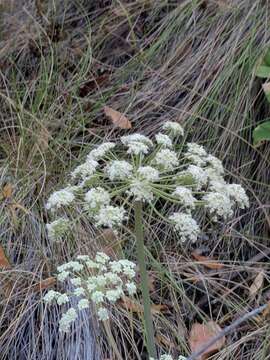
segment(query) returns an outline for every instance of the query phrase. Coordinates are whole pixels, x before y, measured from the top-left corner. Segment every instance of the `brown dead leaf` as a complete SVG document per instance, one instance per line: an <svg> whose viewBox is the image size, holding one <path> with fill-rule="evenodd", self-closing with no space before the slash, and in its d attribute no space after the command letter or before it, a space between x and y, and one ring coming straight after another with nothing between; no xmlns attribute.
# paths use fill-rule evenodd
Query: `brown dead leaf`
<svg viewBox="0 0 270 360"><path fill-rule="evenodd" d="M0 246L0 268L2 269L11 268L11 266L8 260L5 255L5 253L1 245Z"/></svg>
<svg viewBox="0 0 270 360"><path fill-rule="evenodd" d="M200 262L206 267L210 269L212 269L216 270L224 268L224 264L219 263L212 259L208 257L200 255L195 251L190 254L194 257L194 259Z"/></svg>
<svg viewBox="0 0 270 360"><path fill-rule="evenodd" d="M2 190L2 195L4 199L10 199L12 197L13 191L13 186L9 183L5 185Z"/></svg>
<svg viewBox="0 0 270 360"><path fill-rule="evenodd" d="M205 324L201 324L197 323L193 324L189 337L189 341L190 347L192 352L196 352L202 348L205 344L215 336L222 330L218 324L213 321L210 321ZM214 353L220 350L224 345L226 340L224 336L218 340L204 352L202 356L198 357L198 360L204 360Z"/></svg>
<svg viewBox="0 0 270 360"><path fill-rule="evenodd" d="M255 278L252 284L249 289L249 293L250 297L254 297L262 287L263 286L264 278L265 276L264 271L260 271L256 277Z"/></svg>
<svg viewBox="0 0 270 360"><path fill-rule="evenodd" d="M139 313L143 313L143 306L139 303L133 300L126 296L123 296L119 301L120 306L130 311L131 312ZM159 304L153 304L151 307L151 311L153 314L158 313L166 312L168 311L168 307L167 305Z"/></svg>
<svg viewBox="0 0 270 360"><path fill-rule="evenodd" d="M42 280L38 283L33 286L33 291L36 292L46 289L55 285L56 283L56 279L53 277L49 277L49 278Z"/></svg>
<svg viewBox="0 0 270 360"><path fill-rule="evenodd" d="M127 117L121 113L111 108L112 107L105 106L104 108L104 112L106 116L110 118L113 123L113 124L122 129L131 129L132 127L131 123Z"/></svg>

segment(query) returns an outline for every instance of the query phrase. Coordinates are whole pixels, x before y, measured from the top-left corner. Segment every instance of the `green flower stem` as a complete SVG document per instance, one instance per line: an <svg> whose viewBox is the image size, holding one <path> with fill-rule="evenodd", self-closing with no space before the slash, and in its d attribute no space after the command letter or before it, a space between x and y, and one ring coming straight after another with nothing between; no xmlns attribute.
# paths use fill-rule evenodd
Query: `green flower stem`
<svg viewBox="0 0 270 360"><path fill-rule="evenodd" d="M143 224L142 219L143 215L142 210L142 201L135 201L134 205L135 215L135 233L137 244L137 254L141 279L141 288L143 300L144 312L144 317L146 333L146 339L149 357L157 358L154 335L154 329L153 322L151 314L151 306L148 277L146 266L145 258L144 245Z"/></svg>

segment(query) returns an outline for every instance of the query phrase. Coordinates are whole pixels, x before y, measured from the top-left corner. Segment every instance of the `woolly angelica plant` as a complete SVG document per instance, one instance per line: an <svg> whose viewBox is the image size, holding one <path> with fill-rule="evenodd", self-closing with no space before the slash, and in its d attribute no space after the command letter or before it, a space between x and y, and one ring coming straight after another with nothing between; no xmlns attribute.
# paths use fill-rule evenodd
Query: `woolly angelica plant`
<svg viewBox="0 0 270 360"><path fill-rule="evenodd" d="M217 222L231 217L237 207L243 209L249 206L248 198L244 190L240 185L227 183L224 179L224 171L221 161L208 153L203 147L195 143L190 143L178 145L179 140L184 134L182 127L176 122L166 122L163 127L163 131L157 134L153 140L141 134L135 134L123 136L118 143L106 142L89 152L84 163L75 168L70 177L70 183L66 188L54 192L48 200L47 207L55 216L54 221L47 225L49 237L53 240L60 241L66 238L73 227L73 222L63 215L65 209L74 207L90 219L97 227L108 228L118 231L133 219L133 213L135 220L135 237L137 241L138 261L141 277L141 285L144 308L144 314L147 344L150 356L157 359L154 342L154 331L150 308L150 300L146 268L143 237L143 208L149 207L165 221L172 225L181 242L196 242L201 230L194 214L196 209L202 208L207 211L212 222ZM161 215L157 206L158 200L173 203L178 210L165 216ZM71 313L71 319L75 314Z"/></svg>

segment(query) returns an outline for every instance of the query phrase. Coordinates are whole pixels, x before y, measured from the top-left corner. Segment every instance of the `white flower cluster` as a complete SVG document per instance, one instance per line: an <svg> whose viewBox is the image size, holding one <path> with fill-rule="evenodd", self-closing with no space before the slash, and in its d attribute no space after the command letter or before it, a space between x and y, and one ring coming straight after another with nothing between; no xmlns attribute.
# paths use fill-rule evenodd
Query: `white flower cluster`
<svg viewBox="0 0 270 360"><path fill-rule="evenodd" d="M134 134L130 135L121 137L121 139L122 143L128 147L128 149L127 153L137 155L141 154L142 155L146 155L149 151L151 146L152 147L153 146L153 142L147 137L143 135L139 134Z"/></svg>
<svg viewBox="0 0 270 360"><path fill-rule="evenodd" d="M109 304L113 304L118 300L126 293L130 296L133 296L137 290L134 280L136 274L135 269L136 265L132 262L125 259L117 261L113 261L104 253L98 251L94 260L86 255L79 255L75 261L71 261L62 265L57 268L58 272L57 279L62 282L69 280L73 287L69 294L58 292L50 289L44 297L44 300L48 305L55 301L59 305L65 304L70 301L71 297L77 299L77 306L69 308L67 312L62 315L59 324L60 331L68 332L72 323L75 321L78 315L78 311L89 308L91 302L95 307L99 320L105 320L109 319Z"/></svg>
<svg viewBox="0 0 270 360"><path fill-rule="evenodd" d="M192 192L189 188L182 186L177 186L175 190L172 194L175 198L179 199L181 204L194 210L196 199L192 194Z"/></svg>
<svg viewBox="0 0 270 360"><path fill-rule="evenodd" d="M157 166L159 168L164 171L173 171L179 164L179 160L178 160L176 152L172 151L168 149L163 149L159 151L158 151L154 159L153 160L153 164Z"/></svg>
<svg viewBox="0 0 270 360"><path fill-rule="evenodd" d="M163 147L168 148L172 148L173 144L171 139L168 135L160 133L158 133L155 137L157 144L161 145Z"/></svg>
<svg viewBox="0 0 270 360"><path fill-rule="evenodd" d="M124 221L126 217L125 215L126 213L123 207L114 206L110 205L107 205L103 207L102 206L99 212L94 216L95 222L96 220L96 226L100 226L104 227L115 228L121 226Z"/></svg>
<svg viewBox="0 0 270 360"><path fill-rule="evenodd" d="M159 360L173 360L172 356L171 355L163 354L165 355L161 355ZM185 360L188 359L184 356L180 355L178 358L178 360ZM149 358L149 360L156 360L153 358Z"/></svg>
<svg viewBox="0 0 270 360"><path fill-rule="evenodd" d="M131 164L126 161L122 160L123 161L118 160L114 160L114 161L109 162L105 169L105 171L111 181L120 180L125 180L131 176L132 174L133 168Z"/></svg>
<svg viewBox="0 0 270 360"><path fill-rule="evenodd" d="M184 131L180 124L176 122L168 121L163 125L163 129L167 131L173 136L182 136L184 135Z"/></svg>
<svg viewBox="0 0 270 360"><path fill-rule="evenodd" d="M179 233L181 241L184 242L188 240L195 243L200 232L200 229L196 221L192 218L191 214L187 213L182 213L178 212L180 213L175 213L169 216L169 220L174 224L175 230Z"/></svg>
<svg viewBox="0 0 270 360"><path fill-rule="evenodd" d="M137 171L138 178L142 180L145 180L149 182L155 182L159 180L159 171L156 169L150 166L140 166Z"/></svg>
<svg viewBox="0 0 270 360"><path fill-rule="evenodd" d="M96 187L98 188L93 188L88 191L85 195L85 200L86 208L87 208L93 211L94 210L98 210L103 206L108 205L110 201L110 194L104 189L100 187Z"/></svg>
<svg viewBox="0 0 270 360"><path fill-rule="evenodd" d="M95 149L94 149L89 153L87 157L87 161L95 160L97 161L101 159L112 149L116 146L116 144L111 142L107 142L100 145Z"/></svg>
<svg viewBox="0 0 270 360"><path fill-rule="evenodd" d="M70 186L68 187L63 189L55 192L50 196L47 202L46 207L48 210L54 211L62 206L66 206L71 204L74 201L75 197L74 192L76 189L76 187L72 187Z"/></svg>
<svg viewBox="0 0 270 360"><path fill-rule="evenodd" d="M50 223L46 224L46 226L48 233L48 238L53 241L60 241L67 232L68 232L69 228L69 221L67 218L61 217Z"/></svg>

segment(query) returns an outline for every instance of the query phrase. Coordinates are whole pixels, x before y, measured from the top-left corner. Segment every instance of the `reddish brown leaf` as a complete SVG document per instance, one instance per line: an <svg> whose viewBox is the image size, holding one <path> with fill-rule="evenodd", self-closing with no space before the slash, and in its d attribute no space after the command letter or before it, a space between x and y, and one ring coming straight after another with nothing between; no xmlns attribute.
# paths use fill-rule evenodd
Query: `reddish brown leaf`
<svg viewBox="0 0 270 360"><path fill-rule="evenodd" d="M210 269L212 269L216 270L224 268L224 264L219 263L212 259L208 257L200 255L195 251L190 254L196 259L194 260L196 260L200 262L206 267Z"/></svg>
<svg viewBox="0 0 270 360"><path fill-rule="evenodd" d="M205 324L201 324L197 323L193 324L189 337L189 342L192 352L196 352L202 348L206 343L214 337L222 330L218 324L217 325L214 321L210 321ZM220 350L224 345L226 340L224 336L218 340L204 352L202 356L197 359L200 360L204 360L208 358L212 354Z"/></svg>
<svg viewBox="0 0 270 360"><path fill-rule="evenodd" d="M113 124L122 129L128 129L132 128L131 122L129 120L126 116L119 112L107 106L105 106L104 109L105 115L110 118L113 123Z"/></svg>
<svg viewBox="0 0 270 360"><path fill-rule="evenodd" d="M249 289L249 295L252 297L254 297L262 287L263 286L264 278L265 276L264 271L260 271L256 277L255 278L252 284Z"/></svg>
<svg viewBox="0 0 270 360"><path fill-rule="evenodd" d="M11 268L11 266L8 260L5 255L4 251L1 245L0 246L0 268L2 269L7 268Z"/></svg>

